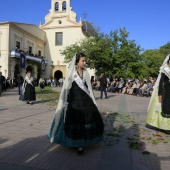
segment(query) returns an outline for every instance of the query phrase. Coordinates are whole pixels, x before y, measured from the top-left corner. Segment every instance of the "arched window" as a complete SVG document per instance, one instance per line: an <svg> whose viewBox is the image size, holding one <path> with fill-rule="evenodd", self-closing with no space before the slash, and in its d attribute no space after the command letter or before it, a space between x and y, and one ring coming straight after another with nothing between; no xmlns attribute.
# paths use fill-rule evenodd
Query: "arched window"
<svg viewBox="0 0 170 170"><path fill-rule="evenodd" d="M66 1L63 1L62 6L62 11L66 11Z"/></svg>
<svg viewBox="0 0 170 170"><path fill-rule="evenodd" d="M57 1L55 4L55 11L59 11L59 3Z"/></svg>

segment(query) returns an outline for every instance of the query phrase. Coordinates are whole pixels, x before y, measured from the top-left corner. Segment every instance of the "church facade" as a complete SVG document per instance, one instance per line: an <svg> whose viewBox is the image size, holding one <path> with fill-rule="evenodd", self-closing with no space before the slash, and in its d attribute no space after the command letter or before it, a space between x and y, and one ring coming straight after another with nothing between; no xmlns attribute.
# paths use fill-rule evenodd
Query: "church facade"
<svg viewBox="0 0 170 170"><path fill-rule="evenodd" d="M19 71L23 77L27 71L31 71L34 78L38 78L42 77L47 78L56 78L57 80L61 77L65 77L68 69L68 64L64 63L64 57L60 53L65 47L80 41L86 37L83 32L82 27L83 25L81 19L77 23L76 18L76 13L72 11L70 0L51 0L51 8L49 12L45 17L45 24L40 24L38 28L36 25L23 23L11 22L1 22L0 25L0 70L5 77L15 77ZM94 70L89 70L91 75L94 76ZM21 54L24 54L25 60L21 60ZM24 66L22 66L22 62L25 61Z"/></svg>

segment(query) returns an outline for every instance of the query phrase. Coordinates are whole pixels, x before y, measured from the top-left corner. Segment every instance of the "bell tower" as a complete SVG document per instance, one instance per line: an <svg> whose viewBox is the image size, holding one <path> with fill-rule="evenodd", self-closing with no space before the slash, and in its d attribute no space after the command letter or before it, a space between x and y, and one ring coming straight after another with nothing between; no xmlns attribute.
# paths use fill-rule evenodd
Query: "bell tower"
<svg viewBox="0 0 170 170"><path fill-rule="evenodd" d="M70 4L71 6L71 2L70 1L72 0L52 0L51 3L51 10L55 13L69 13L69 12L71 8Z"/></svg>
<svg viewBox="0 0 170 170"><path fill-rule="evenodd" d="M72 10L71 4L71 0L51 0L51 9L49 11L49 15L48 13L45 17L45 24L49 23L50 22L55 19L60 18L64 19L65 18L69 19L71 21L76 22L76 17L77 17L75 12L73 11ZM41 24L40 27L42 26Z"/></svg>

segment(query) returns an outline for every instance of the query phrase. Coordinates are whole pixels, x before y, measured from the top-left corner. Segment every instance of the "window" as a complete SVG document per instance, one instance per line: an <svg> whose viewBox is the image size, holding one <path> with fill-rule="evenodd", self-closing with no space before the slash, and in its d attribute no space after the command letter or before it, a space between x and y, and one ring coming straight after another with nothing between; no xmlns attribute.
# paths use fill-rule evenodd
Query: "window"
<svg viewBox="0 0 170 170"><path fill-rule="evenodd" d="M38 56L41 56L41 52L42 51L38 50Z"/></svg>
<svg viewBox="0 0 170 170"><path fill-rule="evenodd" d="M62 11L66 11L66 1L63 1L62 6Z"/></svg>
<svg viewBox="0 0 170 170"><path fill-rule="evenodd" d="M55 4L55 10L56 12L59 11L59 3L57 1Z"/></svg>
<svg viewBox="0 0 170 170"><path fill-rule="evenodd" d="M61 32L57 32L55 36L55 45L58 46L62 46L63 44L63 33Z"/></svg>
<svg viewBox="0 0 170 170"><path fill-rule="evenodd" d="M33 47L29 46L29 55L32 55L32 48Z"/></svg>
<svg viewBox="0 0 170 170"><path fill-rule="evenodd" d="M16 47L19 51L20 47L20 42L18 41L16 41Z"/></svg>

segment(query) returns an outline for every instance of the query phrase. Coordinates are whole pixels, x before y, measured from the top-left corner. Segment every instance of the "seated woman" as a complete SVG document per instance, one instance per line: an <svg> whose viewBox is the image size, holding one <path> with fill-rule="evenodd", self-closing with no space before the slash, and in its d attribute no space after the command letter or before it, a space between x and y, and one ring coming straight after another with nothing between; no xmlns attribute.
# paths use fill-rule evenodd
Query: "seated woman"
<svg viewBox="0 0 170 170"><path fill-rule="evenodd" d="M143 96L145 89L146 91L147 86L147 82L145 80L142 85L143 86L139 88L138 93L139 96Z"/></svg>
<svg viewBox="0 0 170 170"><path fill-rule="evenodd" d="M123 87L122 92L123 94L127 93L127 89L130 88L130 82L126 82L125 87Z"/></svg>
<svg viewBox="0 0 170 170"><path fill-rule="evenodd" d="M112 92L116 84L115 81L111 81L109 86L107 88L107 92Z"/></svg>
<svg viewBox="0 0 170 170"><path fill-rule="evenodd" d="M133 94L133 92L136 87L136 82L134 80L132 83L132 86L128 88L127 89L127 94L131 94L129 95Z"/></svg>

